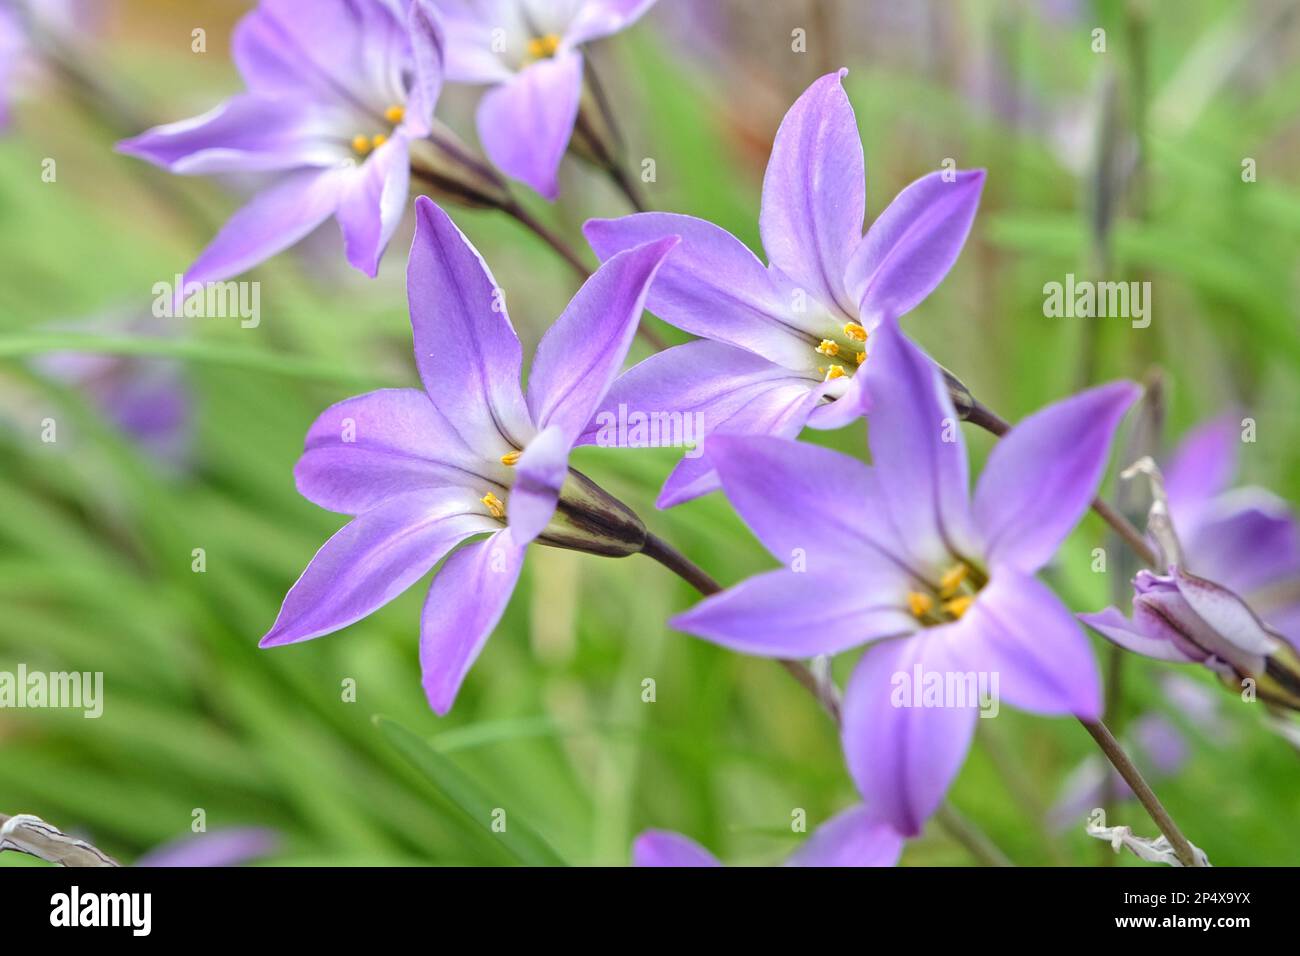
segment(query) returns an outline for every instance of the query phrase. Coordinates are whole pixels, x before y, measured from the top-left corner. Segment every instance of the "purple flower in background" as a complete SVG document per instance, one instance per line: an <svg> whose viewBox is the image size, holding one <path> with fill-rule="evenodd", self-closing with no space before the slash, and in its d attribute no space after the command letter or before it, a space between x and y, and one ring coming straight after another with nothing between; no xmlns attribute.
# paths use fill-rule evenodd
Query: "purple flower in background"
<svg viewBox="0 0 1300 956"><path fill-rule="evenodd" d="M655 0L436 0L447 34L447 79L456 82L493 85L478 106L477 125L482 146L493 163L511 177L521 180L549 200L558 197L557 171L573 132L582 93L584 65L580 45L625 29L654 4Z"/></svg>
<svg viewBox="0 0 1300 956"><path fill-rule="evenodd" d="M1050 406L1016 425L995 447L971 499L966 454L955 410L936 366L887 319L878 327L864 379L874 406L868 435L874 468L827 449L772 437L714 437L708 451L732 505L770 552L790 567L762 574L702 602L673 622L682 630L743 652L781 658L808 658L869 644L846 689L842 732L848 767L870 809L906 836L916 835L940 801L964 760L980 707L996 706L999 698L1030 712L1095 719L1102 709L1099 684L1088 640L1061 601L1034 577L1088 508L1102 476L1113 432L1140 390L1130 382L1109 383Z"/></svg>
<svg viewBox="0 0 1300 956"><path fill-rule="evenodd" d="M857 805L839 813L816 830L799 850L788 859L785 865L804 867L889 867L897 864L904 840L894 829L873 817L865 806ZM639 867L714 867L723 865L716 857L693 840L672 831L648 830L638 836L633 845L633 864Z"/></svg>
<svg viewBox="0 0 1300 956"><path fill-rule="evenodd" d="M10 123L10 100L12 93L11 86L20 62L20 58L26 48L26 40L16 11L0 1L0 132L6 131Z"/></svg>
<svg viewBox="0 0 1300 956"><path fill-rule="evenodd" d="M119 145L120 150L179 174L268 173L272 181L233 217L189 269L185 284L219 280L240 274L294 244L333 215L341 227L349 263L374 277L382 254L406 208L410 177L409 143L428 134L442 80L442 36L425 0L265 0L238 24L232 42L234 60L248 88L203 116L158 127Z"/></svg>
<svg viewBox="0 0 1300 956"><path fill-rule="evenodd" d="M159 868L232 867L271 855L278 849L279 839L274 831L257 828L232 828L179 839L151 851L136 861L134 866Z"/></svg>
<svg viewBox="0 0 1300 956"><path fill-rule="evenodd" d="M407 276L416 363L425 389L382 389L333 405L313 423L294 474L300 493L323 508L357 516L323 545L291 590L262 647L291 643L333 632L372 613L407 589L458 544L478 535L487 537L452 553L433 581L422 615L420 650L424 689L435 712L447 713L460 685L501 615L518 578L526 545L533 540L610 554L636 553L645 539L643 526L568 467L569 451L624 361L643 308L646 288L676 238L647 244L607 262L585 283L539 344L525 393L520 389L521 348L504 307L501 292L479 254L440 208L421 196Z"/></svg>
<svg viewBox="0 0 1300 956"><path fill-rule="evenodd" d="M709 222L683 215L648 213L586 223L585 234L600 258L669 234L682 236L682 245L661 270L647 304L662 319L703 339L660 352L626 372L612 388L606 407L703 414L705 434L797 435L804 425L838 429L868 409L859 368L870 350L869 334L885 316L899 317L920 303L942 281L960 252L976 212L985 176L983 170L928 174L905 188L862 235L865 206L865 162L854 114L841 84L845 70L819 78L792 106L778 130L763 185L760 233L771 264L766 268L740 240ZM658 505L667 507L716 489L718 478L705 458L684 458L665 483Z"/></svg>

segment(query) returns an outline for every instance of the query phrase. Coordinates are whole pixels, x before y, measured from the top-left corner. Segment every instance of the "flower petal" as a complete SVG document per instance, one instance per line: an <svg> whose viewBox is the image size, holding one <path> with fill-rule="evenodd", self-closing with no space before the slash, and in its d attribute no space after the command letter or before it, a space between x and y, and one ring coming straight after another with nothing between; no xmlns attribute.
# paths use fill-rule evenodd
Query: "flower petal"
<svg viewBox="0 0 1300 956"><path fill-rule="evenodd" d="M843 741L849 771L871 812L906 837L916 836L943 799L968 753L977 717L975 706L910 706L916 698L902 692L915 680L919 667L921 675L963 670L952 648L952 626L933 628L913 637L878 643L868 648L856 668L845 692ZM919 698L922 688L911 688Z"/></svg>
<svg viewBox="0 0 1300 956"><path fill-rule="evenodd" d="M421 621L420 656L423 686L430 706L441 716L449 711L463 681L501 617L517 583L526 548L514 541L510 530L506 529L455 552L436 575L428 593Z"/></svg>
<svg viewBox="0 0 1300 956"><path fill-rule="evenodd" d="M1111 441L1120 421L1141 390L1132 383L1120 381L1100 386L1053 404L1033 414L1012 428L993 449L979 482L974 501L975 518L991 561L1011 565L1030 574L1046 563L1087 510L1096 493L1108 459Z"/></svg>
<svg viewBox="0 0 1300 956"><path fill-rule="evenodd" d="M526 545L538 535L554 515L560 492L568 472L568 458L571 445L561 428L554 426L544 429L530 441L515 465L516 477L510 491L507 509L512 538L518 545Z"/></svg>
<svg viewBox="0 0 1300 956"><path fill-rule="evenodd" d="M454 428L420 389L383 389L347 399L328 408L316 419L306 435L305 449L293 472L299 493L320 507L348 514L361 514L385 500L421 487L475 487L484 466L479 456L466 446ZM501 483L509 479L503 464L489 476Z"/></svg>
<svg viewBox="0 0 1300 956"><path fill-rule="evenodd" d="M903 837L888 824L879 820L866 806L856 805L841 812L815 830L806 843L789 858L787 865L803 867L890 867L896 865L901 854L904 842Z"/></svg>
<svg viewBox="0 0 1300 956"><path fill-rule="evenodd" d="M564 34L565 43L577 45L610 35L630 26L655 4L656 0L585 0Z"/></svg>
<svg viewBox="0 0 1300 956"><path fill-rule="evenodd" d="M847 267L847 283L850 297L857 306L863 324L870 328L886 315L903 316L927 297L948 273L962 249L977 210L985 176L984 170L959 171L951 181L945 180L945 173L934 172L908 185L877 218L855 250Z"/></svg>
<svg viewBox="0 0 1300 956"><path fill-rule="evenodd" d="M566 308L540 341L529 377L527 399L529 408L537 428L557 427L564 437L566 448L575 442L595 412L622 367L642 314L648 289L665 257L679 242L674 236L621 252L604 262L580 289Z"/></svg>
<svg viewBox="0 0 1300 956"><path fill-rule="evenodd" d="M1111 642L1134 653L1155 659L1179 663L1197 662L1204 659L1205 654L1194 658L1183 652L1183 642L1171 639L1168 625L1162 622L1140 619L1137 613L1144 605L1136 605L1134 621L1130 621L1116 607L1107 607L1102 612L1078 614L1079 619ZM1156 617L1148 611L1148 618Z"/></svg>
<svg viewBox="0 0 1300 956"><path fill-rule="evenodd" d="M491 461L524 446L534 433L519 385L522 361L520 344L509 319L500 290L482 257L444 212L425 196L416 201L417 226L408 264L408 290L416 361L423 384L435 405L457 429L467 444Z"/></svg>
<svg viewBox="0 0 1300 956"><path fill-rule="evenodd" d="M1180 536L1196 525L1203 510L1213 498L1227 490L1237 467L1237 456L1241 433L1238 414L1224 415L1202 424L1186 435L1162 470L1170 512Z"/></svg>
<svg viewBox="0 0 1300 956"><path fill-rule="evenodd" d="M952 645L968 671L997 674L997 692L1015 707L1040 714L1072 714L1084 720L1096 720L1102 712L1100 681L1088 639L1060 600L1038 580L1007 567L996 567L989 582L956 627L960 632Z"/></svg>
<svg viewBox="0 0 1300 956"><path fill-rule="evenodd" d="M558 198L558 168L567 148L577 114L582 85L583 61L580 53L570 52L530 64L515 76L488 91L481 100L477 114L477 127L484 150L495 165L511 177L523 181L548 200Z"/></svg>
<svg viewBox="0 0 1300 956"><path fill-rule="evenodd" d="M632 854L634 867L721 867L721 863L716 857L693 840L675 832L663 830L648 830L640 834L633 843Z"/></svg>
<svg viewBox="0 0 1300 956"><path fill-rule="evenodd" d="M398 596L429 571L448 550L467 537L500 527L485 515L471 493L453 489L436 489L408 493L385 501L352 520L324 544L287 595L273 627L259 642L264 647L298 642L336 631L366 616Z"/></svg>
<svg viewBox="0 0 1300 956"><path fill-rule="evenodd" d="M441 90L445 73L446 59L446 38L433 0L410 0L407 18L414 64L414 80L404 122L406 128L414 137L427 135Z"/></svg>
<svg viewBox="0 0 1300 956"><path fill-rule="evenodd" d="M404 213L409 193L410 166L408 142L404 133L400 131L365 160L357 175L350 179L340 199L337 215L343 234L347 259L351 265L373 278L377 275L379 261Z"/></svg>
<svg viewBox="0 0 1300 956"><path fill-rule="evenodd" d="M640 213L616 219L591 219L584 226L584 233L596 255L604 260L625 249L673 235L681 236L682 245L667 258L650 290L646 306L661 319L687 332L752 351L789 369L814 369L817 359L811 334L801 330L790 296L749 249L730 233L707 221L688 216L664 213Z"/></svg>
<svg viewBox="0 0 1300 956"><path fill-rule="evenodd" d="M903 608L875 590L875 571L882 569L879 560L866 574L857 565L803 572L781 569L757 575L706 599L670 622L673 627L742 653L775 658L808 658L824 654L836 654L872 640L907 633L916 628L916 621ZM885 595L895 589L885 566Z"/></svg>
<svg viewBox="0 0 1300 956"><path fill-rule="evenodd" d="M856 303L845 288L845 275L850 255L861 239L865 212L865 161L854 113L840 82L847 69L818 78L799 98L785 116L776 135L763 184L760 231L770 262L825 306L839 309L846 317L857 321Z"/></svg>

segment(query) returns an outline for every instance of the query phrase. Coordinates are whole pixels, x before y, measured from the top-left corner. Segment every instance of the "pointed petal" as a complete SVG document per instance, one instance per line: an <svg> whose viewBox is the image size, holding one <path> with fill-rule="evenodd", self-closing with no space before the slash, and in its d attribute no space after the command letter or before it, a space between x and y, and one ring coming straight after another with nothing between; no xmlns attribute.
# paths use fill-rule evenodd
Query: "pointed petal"
<svg viewBox="0 0 1300 956"><path fill-rule="evenodd" d="M525 446L533 431L519 385L522 361L520 344L508 317L500 290L482 257L444 212L425 196L416 201L417 226L408 264L408 289L416 362L424 385L434 404L455 426L468 445L490 460Z"/></svg>
<svg viewBox="0 0 1300 956"><path fill-rule="evenodd" d="M1171 515L1180 534L1196 523L1202 511L1214 497L1227 490L1237 469L1238 448L1241 438L1239 415L1233 414L1218 417L1199 426L1186 435L1162 470Z"/></svg>
<svg viewBox="0 0 1300 956"><path fill-rule="evenodd" d="M449 711L464 679L501 617L516 586L526 547L516 544L508 529L459 550L450 557L435 577L428 594L421 621L420 658L425 693L432 709L441 716Z"/></svg>
<svg viewBox="0 0 1300 956"><path fill-rule="evenodd" d="M848 768L869 810L905 837L916 836L943 799L968 753L977 717L974 706L904 706L913 701L903 690L915 679L918 666L922 675L964 670L953 652L951 626L933 628L913 637L878 643L868 648L856 668L845 692L843 741Z"/></svg>
<svg viewBox="0 0 1300 956"><path fill-rule="evenodd" d="M972 554L977 551L970 525L967 457L957 415L935 363L899 331L896 320L889 318L872 335L870 357L857 375L865 377L872 408L867 436L886 513L891 516L910 552L923 562L936 566L949 561L951 553Z"/></svg>
<svg viewBox="0 0 1300 956"><path fill-rule="evenodd" d="M679 242L674 236L622 252L605 261L577 292L572 301L540 341L529 378L527 397L529 409L538 428L558 427L568 446L575 442L599 406L622 367L642 314L648 289L665 257Z"/></svg>
<svg viewBox="0 0 1300 956"><path fill-rule="evenodd" d="M1011 565L1030 574L1045 564L1087 510L1096 493L1106 466L1114 433L1126 411L1140 393L1140 387L1128 382L1112 382L1050 405L1020 422L994 447L979 482L974 501L975 518L991 561Z"/></svg>
<svg viewBox="0 0 1300 956"><path fill-rule="evenodd" d="M508 175L526 183L546 199L553 200L558 197L558 169L569 142L577 114L582 84L583 62L581 53L571 52L533 63L513 77L488 91L481 100L477 115L477 127L484 150L495 165Z"/></svg>
<svg viewBox="0 0 1300 956"><path fill-rule="evenodd" d="M452 425L439 413L424 391L417 389L384 389L354 397L327 408L308 430L303 454L293 469L298 490L304 497L323 508L348 514L361 514L383 501L418 488L473 486L485 463L465 445ZM500 482L508 479L504 465L490 476Z"/></svg>
<svg viewBox="0 0 1300 956"><path fill-rule="evenodd" d="M1182 651L1182 643L1170 639L1167 624L1144 621L1137 616L1140 605L1135 608L1135 618L1131 622L1116 607L1108 607L1101 612L1076 615L1080 620L1113 643L1134 653L1155 659L1179 663L1186 663L1203 660L1203 656L1193 659Z"/></svg>
<svg viewBox="0 0 1300 956"><path fill-rule="evenodd" d="M349 522L322 546L286 597L274 625L259 643L263 647L292 643L334 632L364 617L398 596L425 574L453 546L468 537L497 527L470 494L449 488L414 492L387 500Z"/></svg>
<svg viewBox="0 0 1300 956"><path fill-rule="evenodd" d="M526 545L538 535L554 515L560 491L567 475L570 443L560 428L553 426L544 429L529 443L514 467L517 473L510 491L507 509L512 539L519 545Z"/></svg>
<svg viewBox="0 0 1300 956"><path fill-rule="evenodd" d="M422 136L428 133L445 75L446 39L434 0L411 0L407 15L414 67L414 83L406 111L405 126L412 136Z"/></svg>
<svg viewBox="0 0 1300 956"><path fill-rule="evenodd" d="M235 213L191 266L185 277L185 285L222 280L241 274L298 242L333 214L354 170L347 168L295 170L258 194L246 205Z"/></svg>
<svg viewBox="0 0 1300 956"><path fill-rule="evenodd" d="M896 593L888 568L877 562L869 571L857 566L802 572L783 569L760 574L709 598L670 621L673 627L736 651L758 656L782 658L807 658L825 654L836 654L874 639L911 632L917 624L903 608L875 590L876 571L883 570L885 594Z"/></svg>
<svg viewBox="0 0 1300 956"><path fill-rule="evenodd" d="M752 252L729 232L696 217L664 213L640 213L616 219L591 219L584 226L584 234L598 257L604 260L625 249L673 235L681 236L682 245L666 259L650 291L646 306L661 319L688 332L754 352L789 369L814 369L816 364L811 334L801 331L791 298Z"/></svg>
<svg viewBox="0 0 1300 956"><path fill-rule="evenodd" d="M379 261L405 211L409 192L410 167L408 142L404 133L399 132L366 159L357 175L351 178L340 199L337 215L344 239L346 256L351 265L373 278L377 275Z"/></svg>
<svg viewBox="0 0 1300 956"><path fill-rule="evenodd" d="M1265 629L1250 608L1235 594L1214 582L1188 573L1176 567L1170 570L1179 592L1191 608L1214 632L1234 648L1252 655L1268 655L1278 650L1279 644L1276 638ZM1225 660L1236 662L1241 656L1221 653ZM1218 649L1211 645L1209 649Z"/></svg>
<svg viewBox="0 0 1300 956"><path fill-rule="evenodd" d="M662 830L649 830L641 833L633 843L632 854L634 867L721 867L721 863L715 856L694 841L678 833Z"/></svg>
<svg viewBox="0 0 1300 956"><path fill-rule="evenodd" d="M848 70L841 70L816 80L787 112L776 135L763 184L760 231L770 262L824 305L837 308L847 317L856 320L857 309L844 284L850 255L862 237L865 208L865 161L854 113L840 82Z"/></svg>
<svg viewBox="0 0 1300 956"><path fill-rule="evenodd" d="M1071 714L1085 720L1096 720L1102 712L1102 696L1097 669L1088 640L1068 610L1052 592L1034 578L1009 568L997 567L987 585L958 624L953 646L967 671L997 675L997 693L1014 706L1035 713L1052 715Z"/></svg>
<svg viewBox="0 0 1300 956"><path fill-rule="evenodd" d="M839 813L816 830L801 848L790 857L786 865L805 867L890 867L897 864L905 839L890 826L881 821L864 805L856 805Z"/></svg>
<svg viewBox="0 0 1300 956"><path fill-rule="evenodd" d="M565 32L564 39L568 44L577 45L613 34L630 26L655 4L656 0L586 0Z"/></svg>
<svg viewBox="0 0 1300 956"><path fill-rule="evenodd" d="M475 5L469 0L437 0L438 11L446 37L446 68L448 81L459 83L486 84L508 81L514 74L501 53L494 49L495 30L505 30L507 39L522 43L526 29L518 16L518 8L499 4L489 7L481 3Z"/></svg>

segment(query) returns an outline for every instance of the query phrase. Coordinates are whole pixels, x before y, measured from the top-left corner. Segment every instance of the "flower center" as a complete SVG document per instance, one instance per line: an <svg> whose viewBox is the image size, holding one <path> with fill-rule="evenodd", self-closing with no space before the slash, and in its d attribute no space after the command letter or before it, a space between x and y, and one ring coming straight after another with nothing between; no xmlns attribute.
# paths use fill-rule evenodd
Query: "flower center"
<svg viewBox="0 0 1300 956"><path fill-rule="evenodd" d="M388 140L392 132L391 128L388 134L380 133L372 135L358 134L351 139L351 146L354 152L360 156L365 156L384 145ZM390 123L394 128L404 120L405 111L403 106L395 104L388 107L384 112L384 119Z"/></svg>
<svg viewBox="0 0 1300 956"><path fill-rule="evenodd" d="M548 33L528 40L526 47L529 59L535 61L553 57L559 49L560 37L554 33Z"/></svg>
<svg viewBox="0 0 1300 956"><path fill-rule="evenodd" d="M824 365L818 365L818 371L824 376L826 381L832 381L847 374L851 374L866 360L866 352L858 347L867 340L868 334L864 327L854 321L845 324L830 338L823 338L814 350L819 355L836 360Z"/></svg>
<svg viewBox="0 0 1300 956"><path fill-rule="evenodd" d="M986 580L982 572L963 561L959 561L941 574L937 589L930 585L924 590L909 591L907 595L908 610L919 623L927 627L950 623L961 619L975 601Z"/></svg>

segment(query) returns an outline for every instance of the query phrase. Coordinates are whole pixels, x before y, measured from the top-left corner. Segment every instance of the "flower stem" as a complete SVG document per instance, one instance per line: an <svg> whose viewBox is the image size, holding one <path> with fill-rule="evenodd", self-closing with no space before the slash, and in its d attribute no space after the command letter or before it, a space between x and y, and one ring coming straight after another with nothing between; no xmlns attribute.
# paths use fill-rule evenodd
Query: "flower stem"
<svg viewBox="0 0 1300 956"><path fill-rule="evenodd" d="M1170 844L1181 863L1186 867L1197 866L1196 857L1191 845L1165 809L1157 797L1103 721L1087 721L1080 718L1080 722L1093 738L1106 757L1127 783Z"/></svg>
<svg viewBox="0 0 1300 956"><path fill-rule="evenodd" d="M575 250L556 233L537 219L517 201L512 199L509 204L502 207L502 211L509 215L552 248L573 270L583 282L593 274Z"/></svg>
<svg viewBox="0 0 1300 956"><path fill-rule="evenodd" d="M950 803L944 802L935 812L935 819L951 837L967 849L976 860L985 866L1000 867L1011 867L1015 865L984 833L962 815Z"/></svg>
<svg viewBox="0 0 1300 956"><path fill-rule="evenodd" d="M702 595L707 596L719 593L723 589L714 579L666 541L651 533L647 533L642 553L656 561L684 580ZM826 710L838 728L842 722L838 699L832 688L827 687L803 662L787 659L777 660L797 682L813 695Z"/></svg>

